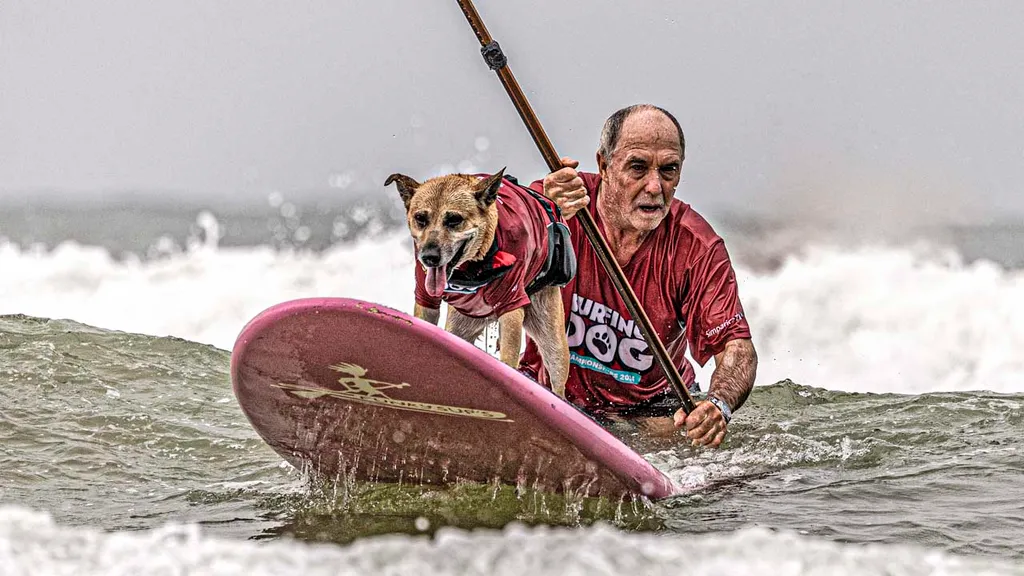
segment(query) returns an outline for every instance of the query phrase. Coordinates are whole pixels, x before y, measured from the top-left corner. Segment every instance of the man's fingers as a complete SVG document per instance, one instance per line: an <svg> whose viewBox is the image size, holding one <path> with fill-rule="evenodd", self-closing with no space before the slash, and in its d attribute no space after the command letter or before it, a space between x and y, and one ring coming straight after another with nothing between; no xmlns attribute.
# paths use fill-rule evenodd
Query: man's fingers
<svg viewBox="0 0 1024 576"><path fill-rule="evenodd" d="M702 445L717 448L724 441L725 431L719 431L694 442L695 445Z"/></svg>
<svg viewBox="0 0 1024 576"><path fill-rule="evenodd" d="M587 195L587 190L581 186L577 187L573 187L570 185L561 189L564 190L558 194L568 200L577 200L582 198Z"/></svg>
<svg viewBox="0 0 1024 576"><path fill-rule="evenodd" d="M695 409L686 419L687 437L702 444L709 442L718 431L718 426L724 427L725 423L717 409L714 405L706 402L700 402Z"/></svg>
<svg viewBox="0 0 1024 576"><path fill-rule="evenodd" d="M726 434L726 427L716 424L711 427L706 433L698 435L691 432L686 435L691 439L693 445L698 446L709 446L716 447L723 441Z"/></svg>
<svg viewBox="0 0 1024 576"><path fill-rule="evenodd" d="M566 203L566 208L578 210L588 206L590 199L586 194L583 198L573 201Z"/></svg>
<svg viewBox="0 0 1024 576"><path fill-rule="evenodd" d="M712 404L702 401L697 403L695 409L687 416L686 420L687 430L689 431L704 425L710 425L709 421L713 416L711 409L718 410Z"/></svg>
<svg viewBox="0 0 1024 576"><path fill-rule="evenodd" d="M687 415L680 409L673 416L674 423L677 428L685 426L686 436L694 446L706 446L717 447L722 443L727 433L727 424L716 406L706 401L698 402L694 411Z"/></svg>
<svg viewBox="0 0 1024 576"><path fill-rule="evenodd" d="M687 436L692 439L697 440L703 439L706 436L713 432L714 423L711 418L702 421L692 428L687 431Z"/></svg>
<svg viewBox="0 0 1024 576"><path fill-rule="evenodd" d="M550 174L549 177L551 183L566 187L583 187L583 181L579 176L577 171L572 168L563 168Z"/></svg>
<svg viewBox="0 0 1024 576"><path fill-rule="evenodd" d="M674 427L678 428L685 425L687 415L685 411L681 408L674 413L673 418Z"/></svg>
<svg viewBox="0 0 1024 576"><path fill-rule="evenodd" d="M575 168L579 166L579 162L569 157L563 157L560 159L562 166L571 168Z"/></svg>
<svg viewBox="0 0 1024 576"><path fill-rule="evenodd" d="M723 429L715 435L713 440L711 444L714 447L718 447L724 440L727 433L727 429Z"/></svg>
<svg viewBox="0 0 1024 576"><path fill-rule="evenodd" d="M686 427L685 435L691 442L693 446L703 446L718 447L723 442L727 432L727 425L716 407L711 403L700 402L694 411L688 415L681 409L672 416L675 428Z"/></svg>

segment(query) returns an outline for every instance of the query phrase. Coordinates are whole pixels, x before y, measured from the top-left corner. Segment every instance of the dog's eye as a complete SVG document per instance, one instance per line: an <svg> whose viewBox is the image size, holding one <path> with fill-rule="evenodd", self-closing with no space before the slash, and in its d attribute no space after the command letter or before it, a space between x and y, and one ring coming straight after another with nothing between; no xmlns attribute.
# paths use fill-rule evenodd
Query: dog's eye
<svg viewBox="0 0 1024 576"><path fill-rule="evenodd" d="M421 212L417 213L413 216L413 220L416 225L421 228L426 227L429 223L429 217L425 212Z"/></svg>
<svg viewBox="0 0 1024 576"><path fill-rule="evenodd" d="M463 223L464 217L458 214L451 213L445 215L444 220L444 225L448 228L456 228Z"/></svg>

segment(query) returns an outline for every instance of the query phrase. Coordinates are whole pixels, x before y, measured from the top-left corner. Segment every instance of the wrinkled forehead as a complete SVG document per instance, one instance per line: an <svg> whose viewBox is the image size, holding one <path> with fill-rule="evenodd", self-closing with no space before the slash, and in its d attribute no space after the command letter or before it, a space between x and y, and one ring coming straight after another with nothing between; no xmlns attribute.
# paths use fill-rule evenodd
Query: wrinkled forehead
<svg viewBox="0 0 1024 576"><path fill-rule="evenodd" d="M642 151L660 156L673 155L678 158L681 154L679 134L674 124L666 116L655 110L643 110L632 114L624 121L614 155L618 155L631 150Z"/></svg>

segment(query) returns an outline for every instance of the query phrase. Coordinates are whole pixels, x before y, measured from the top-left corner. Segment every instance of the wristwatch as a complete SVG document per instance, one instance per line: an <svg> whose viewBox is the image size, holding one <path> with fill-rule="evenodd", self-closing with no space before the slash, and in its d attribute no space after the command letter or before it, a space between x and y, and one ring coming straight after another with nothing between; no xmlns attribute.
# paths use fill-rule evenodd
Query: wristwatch
<svg viewBox="0 0 1024 576"><path fill-rule="evenodd" d="M731 415L731 410L726 402L716 397L709 394L707 397L707 401L708 401L715 405L720 411L724 419L727 424L730 422L732 414Z"/></svg>

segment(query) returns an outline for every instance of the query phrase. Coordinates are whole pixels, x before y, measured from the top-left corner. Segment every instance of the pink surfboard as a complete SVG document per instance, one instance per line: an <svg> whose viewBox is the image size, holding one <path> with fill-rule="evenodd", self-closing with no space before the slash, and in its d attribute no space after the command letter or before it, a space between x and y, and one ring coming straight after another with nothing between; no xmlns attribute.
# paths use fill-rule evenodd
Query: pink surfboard
<svg viewBox="0 0 1024 576"><path fill-rule="evenodd" d="M384 306L352 299L320 298L283 302L262 312L243 328L232 351L231 370L234 392L245 415L259 435L291 465L330 477L343 474L358 481L444 485L461 481L515 485L538 490L620 498L635 494L659 500L679 492L670 479L576 408L483 351L435 326Z"/></svg>

